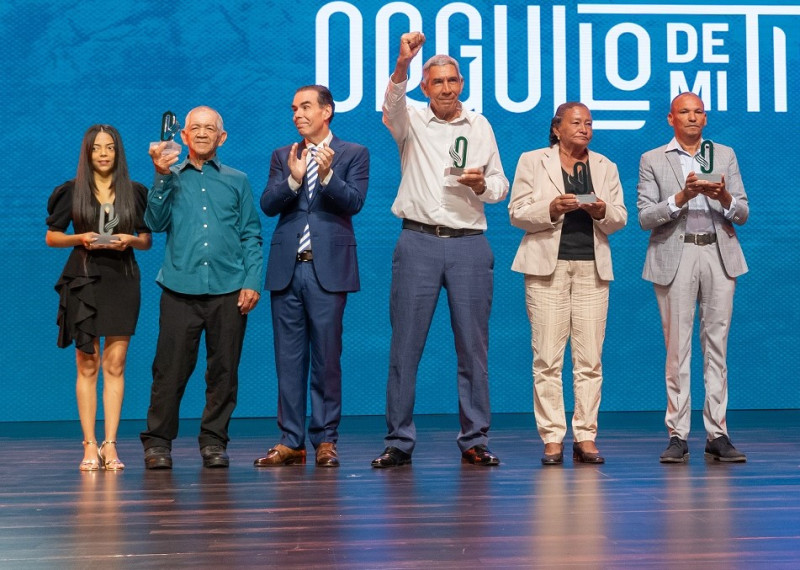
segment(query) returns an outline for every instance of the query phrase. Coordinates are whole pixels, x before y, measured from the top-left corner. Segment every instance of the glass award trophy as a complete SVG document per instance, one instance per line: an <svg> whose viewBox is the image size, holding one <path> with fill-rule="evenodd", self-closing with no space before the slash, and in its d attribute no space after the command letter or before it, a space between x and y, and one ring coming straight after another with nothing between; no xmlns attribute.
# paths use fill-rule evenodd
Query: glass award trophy
<svg viewBox="0 0 800 570"><path fill-rule="evenodd" d="M714 183L721 183L721 173L714 173L714 149L713 142L709 140L704 140L701 144L699 152L695 157L696 160L700 166L700 173L696 174L699 179Z"/></svg>
<svg viewBox="0 0 800 570"><path fill-rule="evenodd" d="M174 137L180 131L180 125L177 120L176 115L170 111L166 111L162 116L160 141L150 142L150 148L157 146L163 142L167 142L162 150L162 155L181 151L181 145L174 141Z"/></svg>
<svg viewBox="0 0 800 570"><path fill-rule="evenodd" d="M587 169L588 170L587 164L579 161L574 164L573 173L568 179L579 203L591 203L596 202L596 197L594 193L590 192Z"/></svg>
<svg viewBox="0 0 800 570"><path fill-rule="evenodd" d="M453 161L453 165L447 168L445 172L445 176L454 176L459 177L463 175L467 159L468 140L462 136L458 136L449 149L449 154Z"/></svg>
<svg viewBox="0 0 800 570"><path fill-rule="evenodd" d="M119 224L119 219L115 212L113 203L106 203L101 205L98 226L98 236L94 243L96 245L107 245L120 239L112 235L113 228Z"/></svg>

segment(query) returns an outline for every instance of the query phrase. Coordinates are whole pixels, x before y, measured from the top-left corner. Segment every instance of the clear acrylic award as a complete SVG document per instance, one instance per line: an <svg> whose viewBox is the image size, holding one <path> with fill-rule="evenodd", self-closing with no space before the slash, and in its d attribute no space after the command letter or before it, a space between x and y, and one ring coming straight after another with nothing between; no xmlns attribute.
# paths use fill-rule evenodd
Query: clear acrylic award
<svg viewBox="0 0 800 570"><path fill-rule="evenodd" d="M163 155L181 151L181 145L174 141L174 137L179 132L180 127L175 114L168 110L162 115L160 140L155 142L150 142L150 148L157 146L163 142L167 142L161 152Z"/></svg>
<svg viewBox="0 0 800 570"><path fill-rule="evenodd" d="M695 158L700 166L700 173L697 174L698 179L714 183L721 183L721 173L714 173L714 149L713 142L709 140L704 140L701 144L699 152L695 157Z"/></svg>
<svg viewBox="0 0 800 570"><path fill-rule="evenodd" d="M590 191L588 177L588 168L586 163L578 161L574 164L572 176L567 176L579 203L591 203L596 202L596 195Z"/></svg>
<svg viewBox="0 0 800 570"><path fill-rule="evenodd" d="M98 224L98 236L94 243L96 245L107 245L113 242L119 241L118 237L112 236L113 228L119 224L119 219L115 212L113 203L104 203L101 206Z"/></svg>
<svg viewBox="0 0 800 570"><path fill-rule="evenodd" d="M450 147L449 152L450 157L453 159L453 165L445 169L445 176L454 176L459 177L463 175L466 164L467 158L468 141L464 136L459 136Z"/></svg>

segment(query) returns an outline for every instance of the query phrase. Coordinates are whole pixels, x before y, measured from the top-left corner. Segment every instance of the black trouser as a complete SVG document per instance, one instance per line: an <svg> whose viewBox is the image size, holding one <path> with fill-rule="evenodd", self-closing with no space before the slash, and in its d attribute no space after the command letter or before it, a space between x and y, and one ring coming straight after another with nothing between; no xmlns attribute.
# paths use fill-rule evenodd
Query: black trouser
<svg viewBox="0 0 800 570"><path fill-rule="evenodd" d="M247 317L240 314L238 306L239 291L220 295L184 295L164 288L161 295L158 345L152 368L153 376L150 405L147 418L147 430L141 433L140 437L145 449L158 446L171 447L171 443L178 435L180 403L187 383L196 365L201 334L205 331L207 359L206 380L206 405L202 415L199 438L200 447L211 445L226 445L229 440L228 425L236 404L238 384L238 368L247 321Z"/></svg>

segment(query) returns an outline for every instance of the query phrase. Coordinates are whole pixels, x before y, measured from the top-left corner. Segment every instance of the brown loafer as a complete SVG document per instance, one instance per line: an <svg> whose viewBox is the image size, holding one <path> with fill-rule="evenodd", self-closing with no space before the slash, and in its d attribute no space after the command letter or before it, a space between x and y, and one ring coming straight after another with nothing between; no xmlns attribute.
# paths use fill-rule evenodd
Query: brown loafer
<svg viewBox="0 0 800 570"><path fill-rule="evenodd" d="M332 442L324 442L319 444L316 450L316 466L326 468L335 468L339 467L339 463L336 444Z"/></svg>
<svg viewBox="0 0 800 570"><path fill-rule="evenodd" d="M268 467L298 464L304 464L306 460L306 451L304 448L300 449L293 449L282 444L278 444L269 450L266 456L255 460L254 467Z"/></svg>

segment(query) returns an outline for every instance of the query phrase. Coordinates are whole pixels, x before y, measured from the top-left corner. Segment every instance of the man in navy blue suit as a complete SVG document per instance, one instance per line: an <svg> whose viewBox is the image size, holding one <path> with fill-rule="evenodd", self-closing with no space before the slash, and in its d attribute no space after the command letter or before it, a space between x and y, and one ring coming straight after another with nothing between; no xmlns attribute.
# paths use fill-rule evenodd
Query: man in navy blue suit
<svg viewBox="0 0 800 570"><path fill-rule="evenodd" d="M268 183L259 203L268 216L280 216L271 241L265 288L270 290L276 367L278 379L278 425L281 431L280 442L270 449L266 456L255 460L255 467L279 466L305 462L305 427L309 373L310 369L311 416L308 428L309 439L316 450L316 465L320 467L339 467L336 447L341 410L341 381L342 323L348 292L358 291L360 287L352 216L360 212L366 197L369 175L369 154L366 147L337 139L329 129L335 107L331 92L325 86L311 85L297 89L292 105L294 123L303 141L275 150L272 155Z"/></svg>

